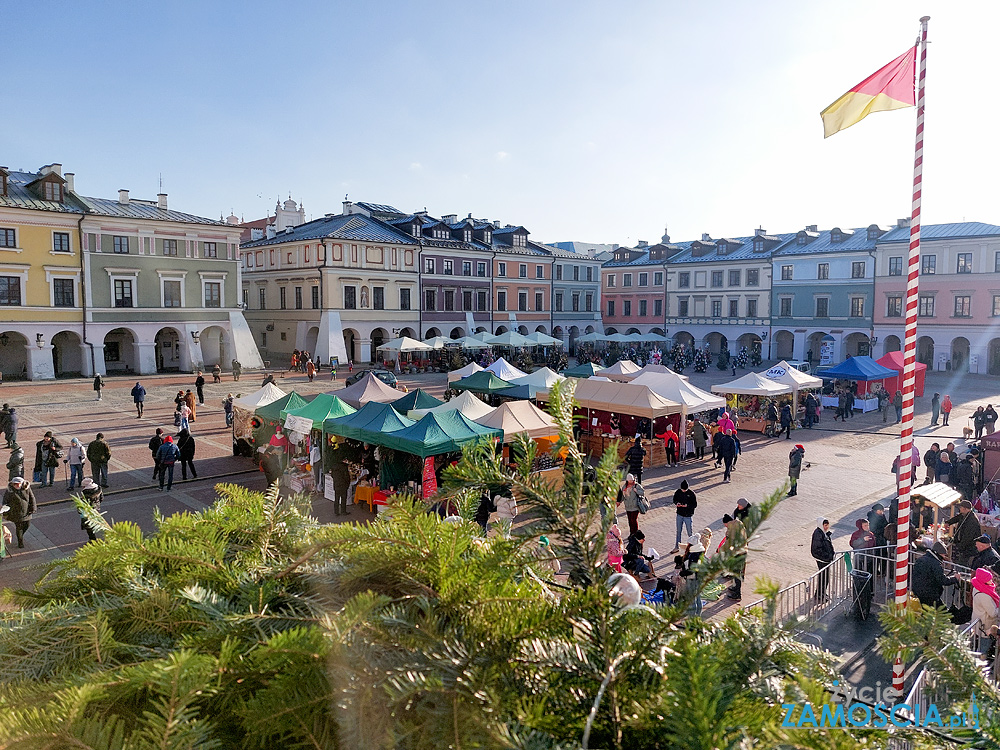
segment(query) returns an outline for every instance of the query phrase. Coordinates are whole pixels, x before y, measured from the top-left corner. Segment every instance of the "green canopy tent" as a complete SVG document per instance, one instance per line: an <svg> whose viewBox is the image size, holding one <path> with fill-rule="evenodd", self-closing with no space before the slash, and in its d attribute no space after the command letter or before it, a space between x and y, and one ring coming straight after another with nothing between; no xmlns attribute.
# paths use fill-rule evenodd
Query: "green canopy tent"
<svg viewBox="0 0 1000 750"><path fill-rule="evenodd" d="M457 391L463 391L465 390L480 393L492 394L511 387L513 384L498 377L488 370L484 370L466 377L451 384L450 388Z"/></svg>
<svg viewBox="0 0 1000 750"><path fill-rule="evenodd" d="M410 410L421 409L429 409L444 403L421 389L417 389L412 391L390 404L394 408L400 413L406 415Z"/></svg>
<svg viewBox="0 0 1000 750"><path fill-rule="evenodd" d="M378 402L368 402L359 410L346 416L328 419L324 422L323 429L325 433L354 439L378 445L377 439L380 434L396 431L416 423L400 414L392 405Z"/></svg>
<svg viewBox="0 0 1000 750"><path fill-rule="evenodd" d="M568 377L585 378L596 376L599 370L603 369L601 366L594 363L585 363L563 371L561 374Z"/></svg>
<svg viewBox="0 0 1000 750"><path fill-rule="evenodd" d="M320 393L308 403L292 409L283 409L280 413L282 424L288 415L310 419L313 423L313 430L323 430L324 420L349 415L358 411L343 401L338 397L330 394Z"/></svg>
<svg viewBox="0 0 1000 750"><path fill-rule="evenodd" d="M254 428L253 439L256 446L266 445L275 433L277 428L282 422L282 411L299 408L307 404L313 397L302 397L293 391L287 395L275 401L255 409L254 415L260 422L260 426Z"/></svg>
<svg viewBox="0 0 1000 750"><path fill-rule="evenodd" d="M503 439L503 430L484 427L470 420L457 410L440 413L430 412L417 422L404 429L382 435L380 445L424 458L431 456L460 451L465 444L481 440Z"/></svg>

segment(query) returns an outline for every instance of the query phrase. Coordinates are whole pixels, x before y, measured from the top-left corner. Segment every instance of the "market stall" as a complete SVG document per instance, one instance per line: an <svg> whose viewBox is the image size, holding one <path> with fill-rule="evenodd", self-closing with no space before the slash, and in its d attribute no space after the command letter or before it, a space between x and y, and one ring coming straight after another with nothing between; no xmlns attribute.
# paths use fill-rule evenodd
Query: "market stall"
<svg viewBox="0 0 1000 750"><path fill-rule="evenodd" d="M468 376L484 370L485 369L475 362L472 362L467 365L459 369L448 372L447 377L449 384L455 381L460 380Z"/></svg>
<svg viewBox="0 0 1000 750"><path fill-rule="evenodd" d="M484 369L491 372L500 378L509 382L516 378L524 377L527 373L512 365L502 357L501 357Z"/></svg>
<svg viewBox="0 0 1000 750"><path fill-rule="evenodd" d="M647 364L640 369L636 374L636 377L649 373L664 374L675 376L685 381L689 381L689 377L679 373L664 365L660 364Z"/></svg>
<svg viewBox="0 0 1000 750"><path fill-rule="evenodd" d="M348 387L330 392L355 408L359 408L364 404L370 401L374 401L382 403L390 403L400 398L401 392L387 385L372 373L368 371L359 381Z"/></svg>
<svg viewBox="0 0 1000 750"><path fill-rule="evenodd" d="M457 339L454 343L463 348L461 349L473 350L490 348L490 344L486 343L483 339L472 336L468 336Z"/></svg>
<svg viewBox="0 0 1000 750"><path fill-rule="evenodd" d="M555 338L537 331L527 335L525 338L530 341L532 346L540 346L547 347L551 346L556 347L561 347L565 344L561 339Z"/></svg>
<svg viewBox="0 0 1000 750"><path fill-rule="evenodd" d="M427 409L419 409L408 412L408 418L416 421L428 413L444 413L450 411L458 411L471 420L476 421L481 417L492 412L494 408L488 405L470 391L463 391L456 397L437 406Z"/></svg>
<svg viewBox="0 0 1000 750"><path fill-rule="evenodd" d="M607 378L612 381L629 382L640 372L641 368L635 363L630 360L620 360L612 365L602 369L597 372L599 376Z"/></svg>
<svg viewBox="0 0 1000 750"><path fill-rule="evenodd" d="M595 376L601 368L601 366L591 362L588 362L563 371L561 374L566 377L572 377L585 379Z"/></svg>
<svg viewBox="0 0 1000 750"><path fill-rule="evenodd" d="M671 401L682 404L683 409L677 432L682 450L678 452L681 458L694 451L693 441L689 439L688 416L712 409L725 408L726 399L694 387L686 380L673 371L668 370L664 372L649 372L639 375L631 381L633 385L646 385L659 395Z"/></svg>
<svg viewBox="0 0 1000 750"><path fill-rule="evenodd" d="M457 391L462 391L467 390L477 393L490 394L494 394L506 388L511 387L511 383L500 378L491 371L484 370L483 372L476 373L451 384L451 389Z"/></svg>
<svg viewBox="0 0 1000 750"><path fill-rule="evenodd" d="M532 471L536 475L544 479L546 483L556 489L562 486L562 470L561 462L567 453L565 447L559 455L553 454L552 449L558 439L559 431L558 427L550 415L526 401L503 403L487 416L476 421L482 426L503 430L503 443L508 444L514 442L519 435L525 435L539 444ZM515 460L518 453L516 446L504 445L504 458L510 463L512 450Z"/></svg>
<svg viewBox="0 0 1000 750"><path fill-rule="evenodd" d="M541 389L550 389L554 383L564 380L565 376L559 374L547 367L542 367L529 374L510 380L513 385L524 385L535 386Z"/></svg>
<svg viewBox="0 0 1000 750"><path fill-rule="evenodd" d="M269 382L257 391L251 394L233 400L233 429L234 455L238 455L236 448L237 443L241 440L249 442L253 434L252 418L256 409L281 399L287 394L275 385Z"/></svg>
<svg viewBox="0 0 1000 750"><path fill-rule="evenodd" d="M799 404L799 391L804 390L822 389L823 379L805 373L790 365L786 361L782 360L763 373L764 377L792 387L793 401L793 413L797 419Z"/></svg>
<svg viewBox="0 0 1000 750"><path fill-rule="evenodd" d="M290 447L286 471L287 483L290 490L294 492L310 491L321 488L321 471L325 466L326 451L323 431L325 420L354 414L356 410L336 396L328 394L319 394L306 404L295 408L282 410L280 416Z"/></svg>
<svg viewBox="0 0 1000 750"><path fill-rule="evenodd" d="M281 412L287 408L295 409L307 404L312 397L305 398L292 391L292 392L272 402L257 408L252 419L253 434L250 442L254 451L258 452L267 445L278 429L282 424Z"/></svg>
<svg viewBox="0 0 1000 750"><path fill-rule="evenodd" d="M727 399L727 404L730 408L735 403L739 429L762 432L767 423L766 418L767 400L777 396L792 393L792 386L776 382L757 373L751 372L743 376L727 383L711 386L711 392L718 394L725 394L732 397Z"/></svg>
<svg viewBox="0 0 1000 750"><path fill-rule="evenodd" d="M896 390L902 390L904 357L902 351L894 351L886 354L881 358L876 360L877 364L894 371L894 375L885 379L882 384L890 394L894 394ZM915 388L914 393L915 397L924 397L924 387L927 365L918 361L914 364L916 369L915 378Z"/></svg>
<svg viewBox="0 0 1000 750"><path fill-rule="evenodd" d="M389 403L400 413L405 414L416 409L429 409L443 404L444 402L432 396L421 389L415 389L397 400Z"/></svg>
<svg viewBox="0 0 1000 750"><path fill-rule="evenodd" d="M983 486L989 493L994 502L1000 504L1000 432L994 432L981 437L980 446L982 453Z"/></svg>
<svg viewBox="0 0 1000 750"><path fill-rule="evenodd" d="M522 348L534 345L527 337L515 331L509 331L493 336L489 336L484 339L488 344L492 346L512 348Z"/></svg>
<svg viewBox="0 0 1000 750"><path fill-rule="evenodd" d="M865 413L878 410L878 400L872 389L874 384L897 376L897 372L881 365L870 357L866 356L851 357L834 367L822 371L819 376L825 381L840 380L858 383L855 404L855 410L859 408ZM824 395L821 402L824 407L838 408L838 398L834 395Z"/></svg>

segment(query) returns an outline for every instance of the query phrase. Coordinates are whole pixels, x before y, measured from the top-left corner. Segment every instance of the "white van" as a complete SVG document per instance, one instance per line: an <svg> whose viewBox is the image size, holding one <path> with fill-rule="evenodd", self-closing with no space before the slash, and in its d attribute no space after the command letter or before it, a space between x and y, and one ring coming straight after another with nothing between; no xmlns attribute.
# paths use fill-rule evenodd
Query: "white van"
<svg viewBox="0 0 1000 750"><path fill-rule="evenodd" d="M788 364L792 367L802 372L807 374L811 373L812 369L810 363L805 361L788 361Z"/></svg>

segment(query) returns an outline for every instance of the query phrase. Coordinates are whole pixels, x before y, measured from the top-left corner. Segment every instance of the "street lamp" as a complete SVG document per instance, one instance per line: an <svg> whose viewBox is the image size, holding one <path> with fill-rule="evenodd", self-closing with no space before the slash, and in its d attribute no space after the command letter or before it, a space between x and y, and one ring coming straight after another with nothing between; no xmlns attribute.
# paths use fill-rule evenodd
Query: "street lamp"
<svg viewBox="0 0 1000 750"><path fill-rule="evenodd" d="M44 338L42 333L36 333L36 344L39 349L44 348Z"/></svg>
<svg viewBox="0 0 1000 750"><path fill-rule="evenodd" d="M194 344L199 344L200 342L200 333L196 331L191 331L191 334L193 341Z"/></svg>

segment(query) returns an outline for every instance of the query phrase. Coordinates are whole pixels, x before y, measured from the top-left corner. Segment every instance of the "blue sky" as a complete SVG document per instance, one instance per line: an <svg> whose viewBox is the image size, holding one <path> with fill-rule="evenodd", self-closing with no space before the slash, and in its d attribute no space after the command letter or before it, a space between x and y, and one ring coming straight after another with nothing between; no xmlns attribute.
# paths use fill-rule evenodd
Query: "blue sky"
<svg viewBox="0 0 1000 750"><path fill-rule="evenodd" d="M154 198L160 174L172 208L202 215L259 218L290 193L313 218L340 210L344 196L439 214L455 213L525 225L534 239L628 243L659 238L667 224L672 240L746 235L759 225L773 232L796 231L806 224L860 226L909 216L915 110L876 114L825 141L818 111L913 43L921 14L930 15L924 223L970 220L1000 223L994 176L1000 169L994 126L1000 117L992 36L1000 25L1000 3L992 2L677 2L665 0L627 2L340 2L18 3L0 3L5 38L16 42L5 57L4 88L8 106L0 144L0 165L31 170L56 160L75 173L79 193L113 198L121 187L141 198Z"/></svg>

